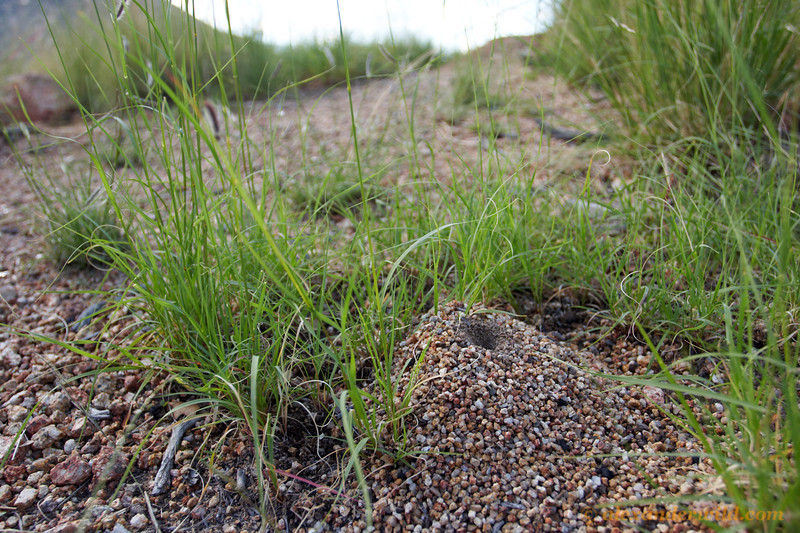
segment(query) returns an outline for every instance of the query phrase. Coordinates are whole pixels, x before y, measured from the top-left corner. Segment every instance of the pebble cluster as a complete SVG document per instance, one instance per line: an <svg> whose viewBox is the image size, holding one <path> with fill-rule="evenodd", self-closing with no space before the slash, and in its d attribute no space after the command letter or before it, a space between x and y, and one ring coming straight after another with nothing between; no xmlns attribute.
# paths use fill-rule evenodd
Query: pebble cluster
<svg viewBox="0 0 800 533"><path fill-rule="evenodd" d="M210 474L198 456L199 444L209 439L209 432L219 431L212 426L197 427L185 434L175 458L168 492L159 496L150 495L153 479L171 431L170 421L161 418L169 407L158 399L163 376L157 376L145 384L143 371L133 370L92 374L98 363L47 344L16 336L10 331L0 331L0 531L45 531L53 533L96 532L128 533L156 531L156 524L184 523L192 531L220 531L227 533L258 530L260 520L257 511L240 499L236 487L226 487L227 480ZM56 310L74 309L72 324L79 323L80 309L93 307L50 294L37 299L5 290L3 294L21 320L28 319L33 331L55 337L66 335ZM218 464L219 471L234 475L238 469L252 461L251 440L244 434L230 439L220 450L226 459ZM121 324L114 324L97 341L105 343ZM84 330L68 330L69 339L87 334ZM252 479L246 480L249 490L255 490Z"/></svg>
<svg viewBox="0 0 800 533"><path fill-rule="evenodd" d="M412 386L412 413L406 418L410 449L419 451L405 467L385 455L369 459L364 466L373 494L373 522L378 531L610 531L614 524L599 516L602 503L638 500L692 492L696 485L689 475L703 468L703 462L691 457L668 457L663 454L700 452L700 447L659 409L672 409L661 390L622 386L584 371L592 354L573 350L506 314L468 312L456 301L443 307L438 314L423 315L419 328L402 343L393 363L400 392ZM345 502L335 527L358 531L364 527L363 516L356 520ZM692 524L669 524L670 530L691 530ZM637 525L651 529L668 525L641 523ZM413 377L414 362L418 363L418 374Z"/></svg>

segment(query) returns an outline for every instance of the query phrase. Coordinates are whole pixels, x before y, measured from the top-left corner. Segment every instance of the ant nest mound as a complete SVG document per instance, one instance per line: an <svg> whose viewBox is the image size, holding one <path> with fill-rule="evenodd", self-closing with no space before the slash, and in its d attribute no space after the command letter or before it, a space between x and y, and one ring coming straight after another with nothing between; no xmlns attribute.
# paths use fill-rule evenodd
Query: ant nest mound
<svg viewBox="0 0 800 533"><path fill-rule="evenodd" d="M394 359L393 376L399 398L411 388L409 410L404 422L407 437L405 462L396 461L387 454L365 458L364 472L372 472L367 481L373 493L373 523L380 531L419 525L434 530L522 531L531 529L561 531L601 525L600 504L677 495L698 491L701 483L688 477L711 467L696 459L702 448L684 430L673 423L665 411L679 414L679 408L667 402L659 403L643 387L626 386L604 378L594 370L603 366L590 352L578 351L507 315L480 308L468 311L458 301L442 306L437 314L424 314L417 329L401 343ZM349 510L337 520L360 520Z"/></svg>

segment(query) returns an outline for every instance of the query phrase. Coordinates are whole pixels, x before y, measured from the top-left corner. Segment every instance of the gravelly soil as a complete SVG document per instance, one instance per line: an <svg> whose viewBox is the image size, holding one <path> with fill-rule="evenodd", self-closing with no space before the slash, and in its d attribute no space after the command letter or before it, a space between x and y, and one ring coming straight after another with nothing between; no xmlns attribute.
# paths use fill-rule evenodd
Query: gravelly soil
<svg viewBox="0 0 800 533"><path fill-rule="evenodd" d="M423 317L395 356L396 378L409 387L412 362L420 358L408 417L409 447L405 462L393 462L387 454L368 454L364 458L377 530L445 531L608 530L633 526L586 519L586 512L607 501L638 499L713 490L692 477L709 471L707 464L694 458L641 457L650 452L697 452L697 444L674 426L658 407L670 408L662 390L621 389L587 371L627 374L646 373L651 362L647 351L616 332L600 341L595 323L564 298L546 306L532 305L526 324L502 314L473 314L453 303ZM174 425L194 412L180 407L187 398L166 376L125 367L116 350L106 350L138 319L131 309L117 309L82 329L70 327L99 298L89 291L119 288L124 281L118 274L54 267L43 254L45 244L35 230L36 203L7 147L0 148L0 322L8 325L0 334L0 452L5 461L0 472L0 530L53 531L257 531L260 527L251 442L240 425L218 423L222 413L205 413L181 441L166 494L151 495L154 477ZM277 467L285 472L276 494L271 494L266 531L364 530L364 510L359 491L350 481L342 498L292 477L296 475L325 487L337 487L347 457L337 425L298 405L276 442ZM448 180L463 168L479 164L487 141L468 123L437 118L438 103L420 97L417 147L398 142L406 126L398 81L378 80L354 88L358 124L365 143L382 143L399 153L417 150L431 179ZM346 90L336 89L264 105L248 117L254 142L271 143L288 188L303 165L321 164L323 152L347 155L349 136ZM506 117L514 134L496 139L501 152L537 170L536 182L545 185L562 169L587 167L593 151L541 138L534 115ZM549 111L573 124L593 128L586 101L559 85L554 98L553 79L528 80L522 68L520 51L510 40L507 53L517 61L505 78L508 85L518 84L528 99L550 98ZM87 165L79 123L48 129L50 133L77 140L24 155L24 163L56 175L62 165ZM430 95L437 83L446 91L454 76L452 68L405 77L405 83L419 83L419 94ZM624 166L593 167L594 185L602 189L625 180ZM31 333L82 345L87 354L77 356L55 343L30 337ZM401 164L388 170L384 179L400 185L411 178ZM298 159L302 133L310 147L305 160ZM652 530L665 524L642 522L635 525ZM669 530L697 528L689 524L670 524ZM209 465L210 450L216 450L213 470ZM103 373L110 359L117 369Z"/></svg>
<svg viewBox="0 0 800 533"><path fill-rule="evenodd" d="M488 309L468 309L454 301L437 312L423 316L417 330L402 342L395 359L396 378L402 392L411 386L409 423L407 429L414 454L407 465L398 465L388 456L375 456L365 462L374 495L374 520L378 530L414 530L545 531L572 531L590 529L603 524L603 520L592 521L591 514L602 503L655 498L689 493L700 487L689 481L706 468L695 457L664 457L663 452L690 455L701 450L697 443L681 429L677 429L662 409L669 410L663 390L647 387L623 387L583 370L610 370L591 353L573 348L506 314L480 313ZM351 519L353 511L345 502L336 509L345 520Z"/></svg>

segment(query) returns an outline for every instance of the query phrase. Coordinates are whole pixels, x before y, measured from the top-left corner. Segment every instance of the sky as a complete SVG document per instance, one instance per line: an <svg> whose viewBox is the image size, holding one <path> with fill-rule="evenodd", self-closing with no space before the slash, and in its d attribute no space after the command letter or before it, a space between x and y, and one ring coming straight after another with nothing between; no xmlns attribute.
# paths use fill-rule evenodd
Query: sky
<svg viewBox="0 0 800 533"><path fill-rule="evenodd" d="M496 36L527 35L544 29L550 17L552 0L340 0L342 23L346 32L359 40L373 40L387 37L391 29L396 38L415 36L447 51L463 51L481 46ZM316 39L324 40L335 38L339 31L336 0L228 0L232 26L234 33L260 31L267 42L280 45ZM225 0L171 0L176 5L193 10L197 17L222 28L226 28Z"/></svg>

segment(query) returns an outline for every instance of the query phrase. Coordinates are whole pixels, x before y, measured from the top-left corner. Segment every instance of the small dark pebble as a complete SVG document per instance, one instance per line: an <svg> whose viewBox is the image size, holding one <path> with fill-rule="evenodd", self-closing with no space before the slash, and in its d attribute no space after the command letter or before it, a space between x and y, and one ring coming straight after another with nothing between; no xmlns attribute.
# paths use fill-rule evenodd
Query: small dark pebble
<svg viewBox="0 0 800 533"><path fill-rule="evenodd" d="M75 332L79 331L82 328L90 324L94 315L100 311L109 303L105 301L101 301L93 304L86 308L76 319L70 327L70 331Z"/></svg>
<svg viewBox="0 0 800 533"><path fill-rule="evenodd" d="M42 513L47 514L51 514L55 512L61 504L63 502L63 498L50 497L46 498L38 504L38 508Z"/></svg>
<svg viewBox="0 0 800 533"><path fill-rule="evenodd" d="M166 403L160 402L150 407L148 411L151 416L156 419L161 417L166 411Z"/></svg>
<svg viewBox="0 0 800 533"><path fill-rule="evenodd" d="M566 451L570 451L571 449L571 444L566 440L562 438L557 438L553 441L560 447Z"/></svg>
<svg viewBox="0 0 800 533"><path fill-rule="evenodd" d="M596 474L602 478L612 479L616 475L614 471L603 465L594 470Z"/></svg>

